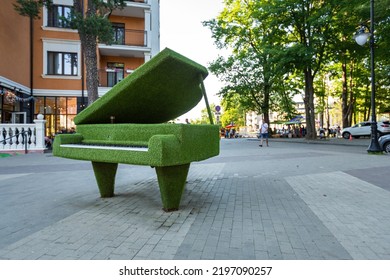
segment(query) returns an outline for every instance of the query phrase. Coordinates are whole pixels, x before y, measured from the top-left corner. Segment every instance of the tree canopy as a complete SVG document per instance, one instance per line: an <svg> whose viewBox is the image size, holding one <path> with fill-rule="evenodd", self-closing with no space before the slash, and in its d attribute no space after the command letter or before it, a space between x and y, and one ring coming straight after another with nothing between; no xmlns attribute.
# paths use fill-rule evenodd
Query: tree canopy
<svg viewBox="0 0 390 280"><path fill-rule="evenodd" d="M369 116L370 101L366 98L369 85L369 51L357 45L353 39L353 34L361 23L365 23L369 18L369 1L357 0L333 0L325 1L301 0L224 0L225 8L217 18L203 22L211 31L216 44L220 48L229 48L232 54L224 58L218 57L210 65L210 70L226 84L218 94L224 98L237 96L241 105L247 110L252 110L264 115L266 122L270 110L281 113L287 120L294 112L292 99L295 94L302 94L304 99L307 131L306 138L316 138L316 115L325 109L325 92L321 82L326 77L333 81L334 89L331 94L342 101L343 126L349 126L359 112ZM385 111L388 107L389 85L388 48L390 39L385 35L389 30L389 0L377 0L376 4L380 11L376 17L377 30L381 35L376 36L378 81L378 108Z"/></svg>

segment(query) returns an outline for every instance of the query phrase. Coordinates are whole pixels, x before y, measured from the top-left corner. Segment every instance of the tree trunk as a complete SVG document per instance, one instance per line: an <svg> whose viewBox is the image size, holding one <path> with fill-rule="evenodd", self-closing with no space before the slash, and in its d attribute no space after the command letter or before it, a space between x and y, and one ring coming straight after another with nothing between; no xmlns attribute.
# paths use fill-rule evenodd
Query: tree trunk
<svg viewBox="0 0 390 280"><path fill-rule="evenodd" d="M270 100L270 92L271 88L268 82L265 82L264 91L264 99L262 111L263 111L264 121L269 124L270 124L269 114Z"/></svg>
<svg viewBox="0 0 390 280"><path fill-rule="evenodd" d="M84 52L84 60L80 63L85 63L86 67L86 83L88 95L88 105L92 104L96 100L98 99L98 90L99 82L98 78L97 59L97 36L95 35L88 34L84 31L79 30L79 35L82 47L82 51ZM85 15L85 18L96 14L97 10L93 0L88 0L87 7L84 7L84 0L74 0L74 8L76 12Z"/></svg>
<svg viewBox="0 0 390 280"><path fill-rule="evenodd" d="M314 78L313 76L310 68L306 68L304 71L305 79L305 95L304 99L306 118L306 128L307 132L306 135L306 139L316 139L317 135L316 136L315 119L314 98L314 89L313 84Z"/></svg>
<svg viewBox="0 0 390 280"><path fill-rule="evenodd" d="M348 96L347 77L347 68L346 63L342 63L342 95L341 93L342 101L342 126L343 128L348 127L350 126L349 117L349 111Z"/></svg>
<svg viewBox="0 0 390 280"><path fill-rule="evenodd" d="M351 126L352 122L352 118L355 114L354 115L355 109L355 100L353 92L354 92L353 79L353 68L354 70L353 64L351 64L350 71L349 79L350 83L349 92L349 96L348 113L348 117L349 123L348 121L348 126ZM355 122L356 124L356 121Z"/></svg>
<svg viewBox="0 0 390 280"><path fill-rule="evenodd" d="M97 65L97 53L96 55L97 44L96 37L92 36L86 36L85 43L84 41L83 47L85 54L84 53L86 68L86 80L88 96L88 105L92 104L96 100L98 99L98 87L99 83Z"/></svg>

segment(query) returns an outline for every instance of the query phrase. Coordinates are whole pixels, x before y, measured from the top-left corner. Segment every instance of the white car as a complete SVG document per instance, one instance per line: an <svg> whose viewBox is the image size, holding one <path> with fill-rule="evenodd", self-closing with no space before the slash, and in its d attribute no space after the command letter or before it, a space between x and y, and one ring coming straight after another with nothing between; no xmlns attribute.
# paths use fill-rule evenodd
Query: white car
<svg viewBox="0 0 390 280"><path fill-rule="evenodd" d="M371 134L371 122L367 121L368 122L361 122L351 127L344 128L341 133L342 137L345 139L349 139L351 135L353 138L358 138L362 136L370 136ZM385 121L381 122L377 122L378 137L390 133L390 122L388 121Z"/></svg>

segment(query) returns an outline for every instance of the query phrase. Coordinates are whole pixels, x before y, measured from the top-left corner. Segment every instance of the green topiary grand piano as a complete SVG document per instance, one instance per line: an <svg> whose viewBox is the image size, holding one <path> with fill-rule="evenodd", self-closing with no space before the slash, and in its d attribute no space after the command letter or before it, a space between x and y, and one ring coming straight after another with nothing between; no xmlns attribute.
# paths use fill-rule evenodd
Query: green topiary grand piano
<svg viewBox="0 0 390 280"><path fill-rule="evenodd" d="M74 120L77 127L75 134L64 134L56 136L53 147L53 155L73 159L91 161L101 197L110 197L114 196L115 177L117 169L119 163L150 166L155 167L164 211L176 211L179 207L186 180L191 162L204 160L219 154L219 127L212 124L212 118L203 83L208 74L207 69L193 61L171 50L166 48L116 85L107 93L77 115ZM175 119L190 110L201 100L203 95L209 114L211 125L171 124L166 122Z"/></svg>

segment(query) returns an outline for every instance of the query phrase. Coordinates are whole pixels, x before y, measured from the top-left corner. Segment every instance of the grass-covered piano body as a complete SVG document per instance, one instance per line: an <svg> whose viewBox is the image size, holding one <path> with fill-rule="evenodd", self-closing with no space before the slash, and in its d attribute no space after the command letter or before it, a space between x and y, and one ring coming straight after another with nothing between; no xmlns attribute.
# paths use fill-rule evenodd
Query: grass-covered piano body
<svg viewBox="0 0 390 280"><path fill-rule="evenodd" d="M203 80L208 74L207 69L187 58L169 49L165 49L124 79L103 96L77 115L75 119L77 134L57 134L53 147L53 154L57 156L74 159L91 161L101 196L110 197L114 196L115 175L119 163L128 164L155 166L164 210L169 211L178 209L191 162L204 160L219 154L219 127L215 125L194 125L165 123L182 115L191 109L204 97L207 105L207 98L204 91Z"/></svg>

